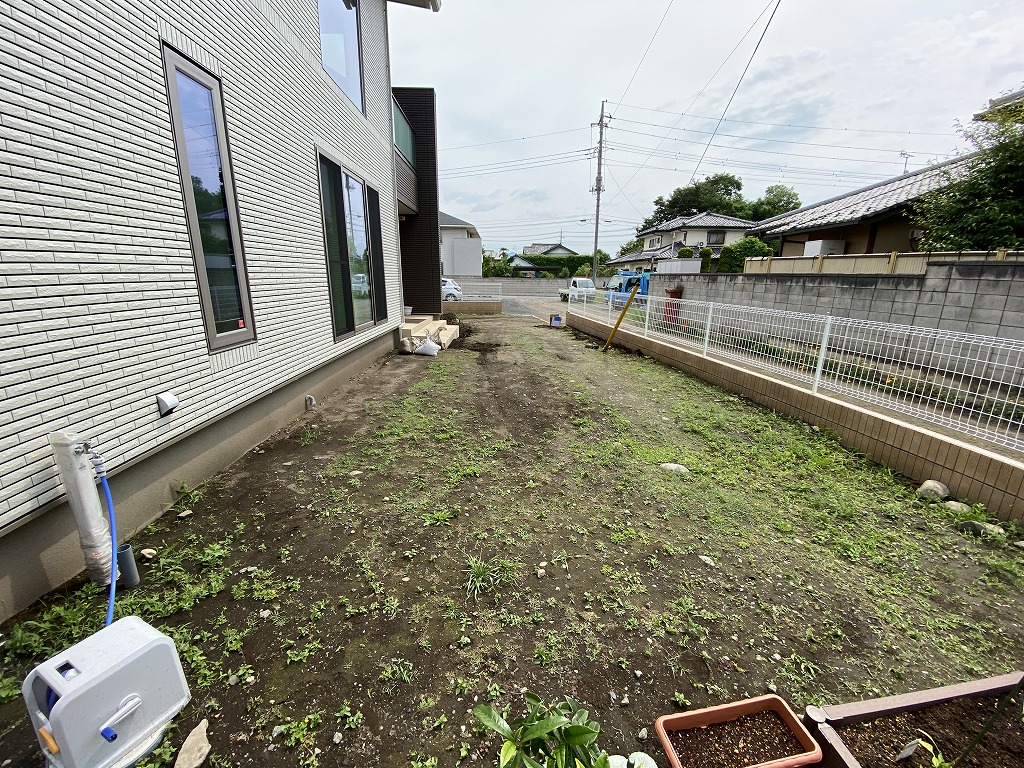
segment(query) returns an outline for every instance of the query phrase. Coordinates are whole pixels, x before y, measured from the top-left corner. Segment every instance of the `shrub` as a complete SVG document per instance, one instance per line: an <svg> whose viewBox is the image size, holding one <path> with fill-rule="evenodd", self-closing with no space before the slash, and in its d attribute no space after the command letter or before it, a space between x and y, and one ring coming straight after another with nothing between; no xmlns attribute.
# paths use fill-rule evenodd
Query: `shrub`
<svg viewBox="0 0 1024 768"><path fill-rule="evenodd" d="M747 258L766 257L772 254L770 247L762 241L753 237L746 237L731 245L725 246L721 251L718 267L718 273L736 273L743 272L744 263Z"/></svg>

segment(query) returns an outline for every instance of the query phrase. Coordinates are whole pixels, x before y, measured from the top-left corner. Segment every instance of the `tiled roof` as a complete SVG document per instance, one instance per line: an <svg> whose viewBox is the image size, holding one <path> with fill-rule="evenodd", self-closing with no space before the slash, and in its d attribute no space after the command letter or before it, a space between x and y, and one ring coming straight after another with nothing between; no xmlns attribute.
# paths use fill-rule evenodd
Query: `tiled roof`
<svg viewBox="0 0 1024 768"><path fill-rule="evenodd" d="M639 236L659 232L669 232L687 228L695 228L748 229L757 222L727 215L709 212L702 212L690 216L678 217L638 233Z"/></svg>
<svg viewBox="0 0 1024 768"><path fill-rule="evenodd" d="M525 255L544 255L555 249L561 248L568 252L564 255L578 255L576 252L561 244L551 244L536 243L524 247L522 253Z"/></svg>
<svg viewBox="0 0 1024 768"><path fill-rule="evenodd" d="M949 185L950 173L955 177L966 170L968 158L960 157L911 173L767 219L758 223L749 230L751 234L781 235L859 222L863 219L894 209L931 191Z"/></svg>
<svg viewBox="0 0 1024 768"><path fill-rule="evenodd" d="M463 227L475 229L475 225L452 216L442 211L439 214L439 225L442 226Z"/></svg>

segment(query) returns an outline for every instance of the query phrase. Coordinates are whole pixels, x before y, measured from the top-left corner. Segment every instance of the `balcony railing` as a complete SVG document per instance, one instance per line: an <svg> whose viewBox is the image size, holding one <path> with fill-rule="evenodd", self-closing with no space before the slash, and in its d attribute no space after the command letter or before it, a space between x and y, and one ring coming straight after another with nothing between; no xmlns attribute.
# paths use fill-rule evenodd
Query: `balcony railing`
<svg viewBox="0 0 1024 768"><path fill-rule="evenodd" d="M415 145L415 133L400 106L393 99L393 115L394 145L404 158L414 167L416 166Z"/></svg>

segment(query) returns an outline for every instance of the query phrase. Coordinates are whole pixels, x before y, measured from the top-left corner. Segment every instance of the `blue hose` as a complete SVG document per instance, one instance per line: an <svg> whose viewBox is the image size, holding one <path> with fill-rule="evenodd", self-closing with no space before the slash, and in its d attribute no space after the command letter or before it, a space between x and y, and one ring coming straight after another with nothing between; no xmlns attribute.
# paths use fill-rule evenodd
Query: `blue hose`
<svg viewBox="0 0 1024 768"><path fill-rule="evenodd" d="M113 499L104 473L99 478L100 485L104 493L107 508L111 534L111 557L110 586L105 626L109 626L113 622L116 588L116 571L117 541L116 524Z"/></svg>

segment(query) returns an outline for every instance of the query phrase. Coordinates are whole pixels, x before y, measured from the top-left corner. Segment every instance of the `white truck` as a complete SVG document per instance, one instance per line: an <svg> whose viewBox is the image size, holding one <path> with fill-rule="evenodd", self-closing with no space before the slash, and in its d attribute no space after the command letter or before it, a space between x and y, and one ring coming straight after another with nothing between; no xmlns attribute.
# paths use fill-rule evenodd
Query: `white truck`
<svg viewBox="0 0 1024 768"><path fill-rule="evenodd" d="M573 277L567 287L559 289L559 296L561 301L579 301L584 299L588 302L593 301L596 296L596 288L594 282L590 278L580 277Z"/></svg>

